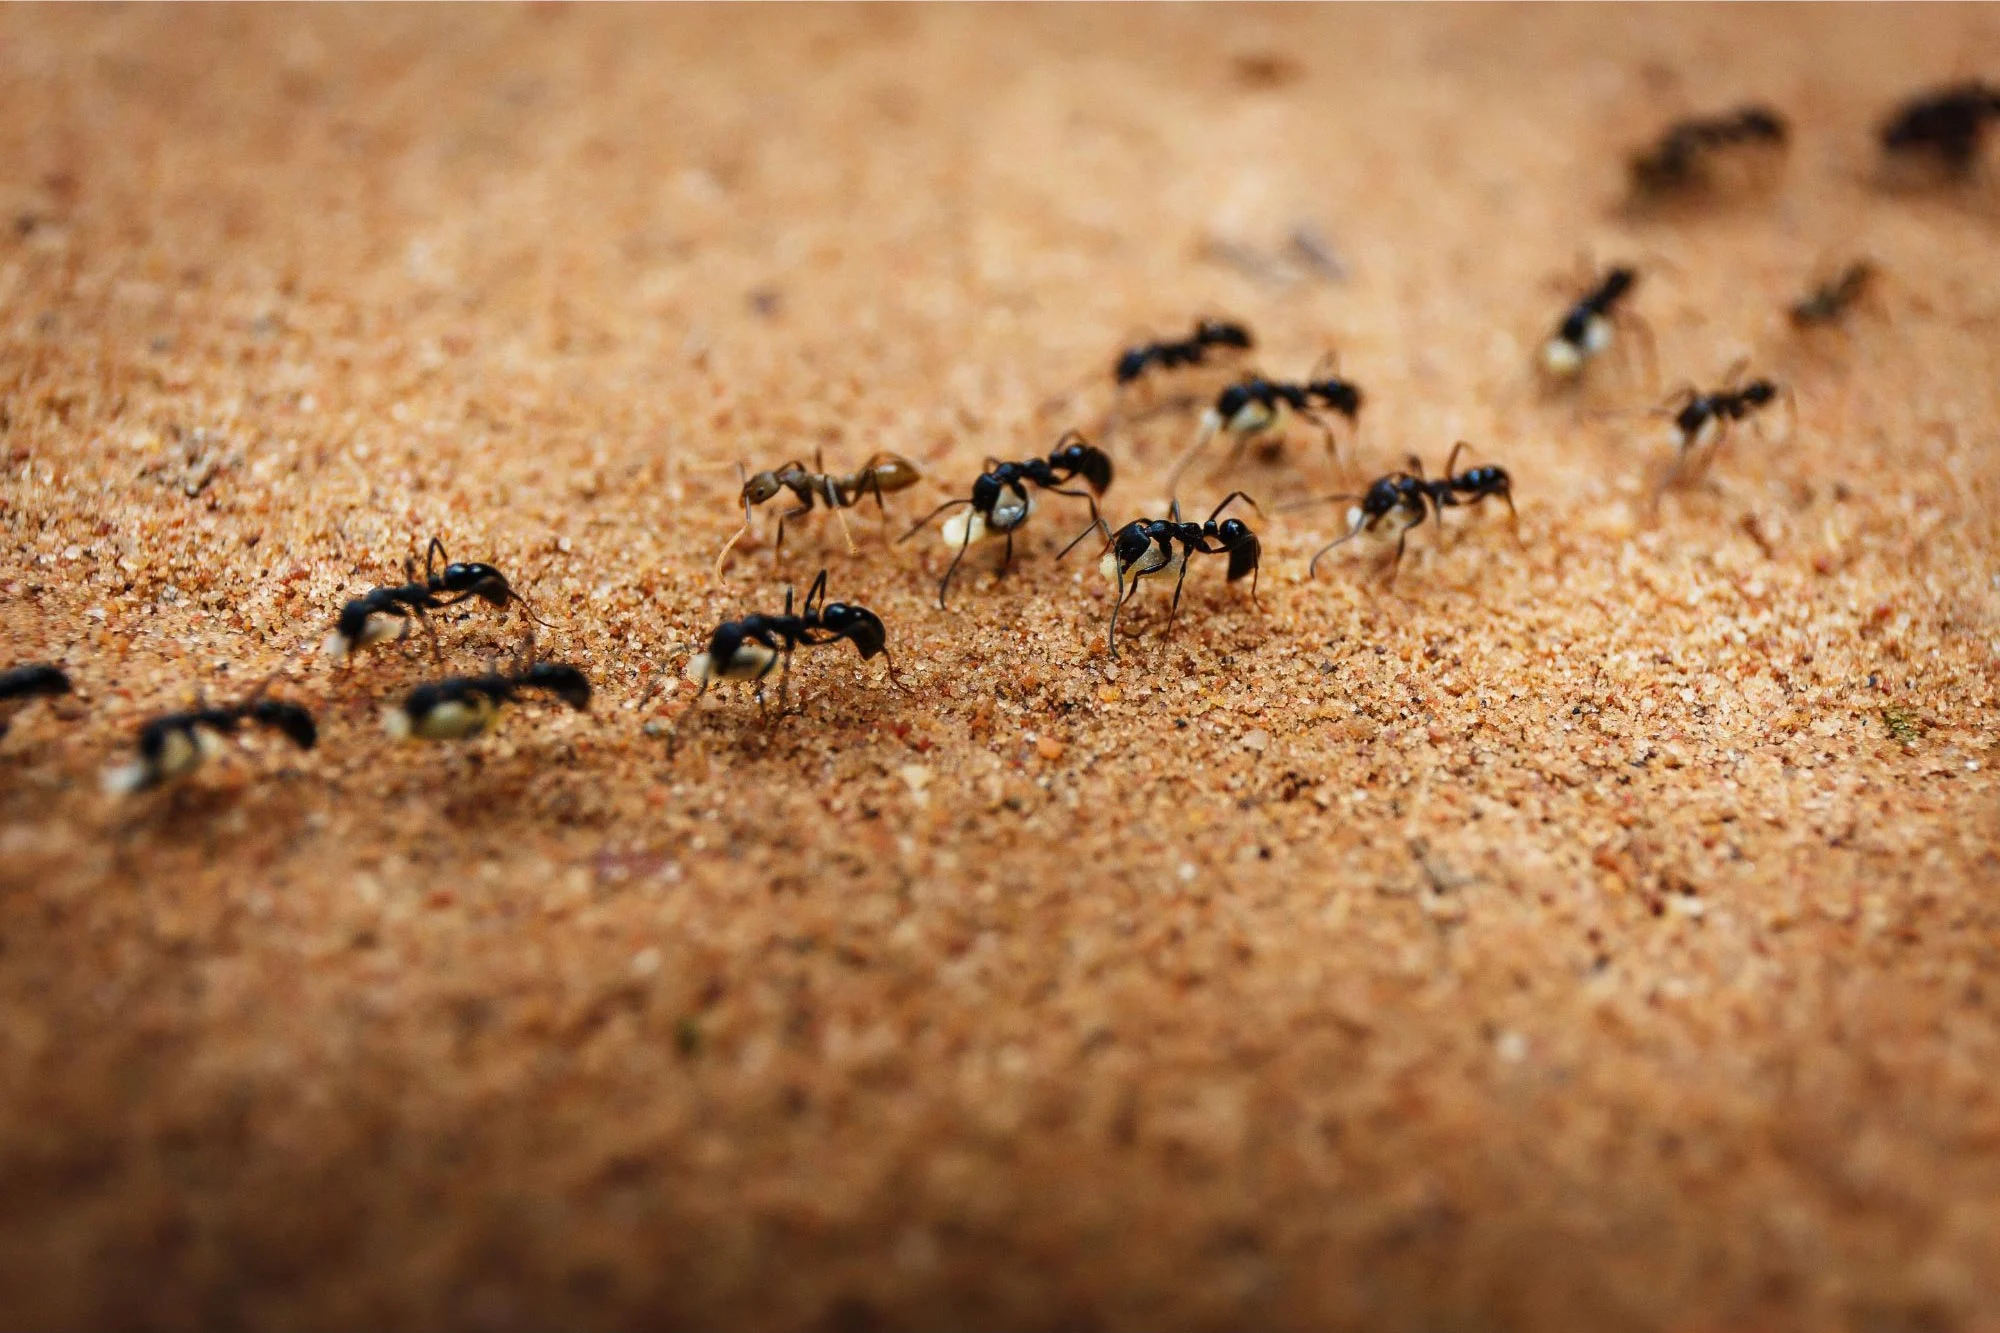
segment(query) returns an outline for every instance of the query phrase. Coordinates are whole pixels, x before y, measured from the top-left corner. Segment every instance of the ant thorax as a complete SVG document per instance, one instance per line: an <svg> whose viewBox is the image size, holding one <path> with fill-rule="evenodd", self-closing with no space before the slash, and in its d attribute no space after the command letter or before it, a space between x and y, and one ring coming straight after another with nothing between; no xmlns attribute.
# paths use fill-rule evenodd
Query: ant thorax
<svg viewBox="0 0 2000 1333"><path fill-rule="evenodd" d="M946 519L940 528L944 544L953 548L961 548L1004 535L1022 526L1037 506L1034 495L1008 487L1004 489L990 516L969 507Z"/></svg>

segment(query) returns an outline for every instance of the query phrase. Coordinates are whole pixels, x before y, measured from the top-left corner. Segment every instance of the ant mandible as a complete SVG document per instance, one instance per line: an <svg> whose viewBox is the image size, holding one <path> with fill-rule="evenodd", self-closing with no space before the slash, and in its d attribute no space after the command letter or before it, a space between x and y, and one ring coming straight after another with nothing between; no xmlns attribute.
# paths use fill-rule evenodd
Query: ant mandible
<svg viewBox="0 0 2000 1333"><path fill-rule="evenodd" d="M413 620L421 622L430 638L434 661L440 657L436 635L428 614L476 597L499 609L516 603L533 623L545 625L496 567L480 562L451 562L440 539L433 537L427 547L423 580L417 580L413 559L405 557L406 585L378 587L346 603L323 646L324 653L335 658L346 657L386 640L406 638Z"/></svg>
<svg viewBox="0 0 2000 1333"><path fill-rule="evenodd" d="M1002 536L1007 544L999 572L1003 578L1012 562L1014 533L1024 525L1036 506L1026 486L1030 482L1054 494L1087 499L1093 526L1101 521L1096 500L1112 483L1114 471L1110 457L1073 430L1062 435L1047 458L1002 463L988 457L985 470L974 482L970 498L947 501L917 522L899 541L908 540L940 514L962 507L967 509L941 526L944 542L957 549L938 586L939 609L945 609L947 592L955 571L971 544ZM1064 483L1081 476L1089 490L1066 489Z"/></svg>
<svg viewBox="0 0 2000 1333"><path fill-rule="evenodd" d="M1656 350L1650 328L1623 304L1639 278L1635 268L1618 266L1609 269L1600 281L1572 305L1540 352L1543 371L1560 380L1571 380L1581 375L1587 364L1612 347L1614 327L1628 327L1639 336L1645 351L1650 376L1656 369Z"/></svg>
<svg viewBox="0 0 2000 1333"><path fill-rule="evenodd" d="M1740 361L1731 367L1723 387L1706 393L1686 385L1668 397L1660 412L1670 416L1678 437L1678 455L1654 496L1655 502L1678 479L1688 458L1706 441L1708 446L1694 475L1701 476L1713 462L1734 423L1751 417L1782 396L1795 415L1790 390L1762 377L1745 382L1740 379L1748 361Z"/></svg>
<svg viewBox="0 0 2000 1333"><path fill-rule="evenodd" d="M856 472L844 475L826 474L820 452L815 452L813 470L808 471L798 459L745 478L739 497L744 511L744 524L727 540L715 563L715 576L720 577L730 550L752 526L752 505L761 505L788 489L797 501L796 507L779 513L774 554L782 551L786 521L809 516L816 501L830 509L838 520L850 554L858 553L844 511L858 504L864 496L872 494L886 515L885 494L903 490L918 483L923 475L912 462L894 453L879 452L868 458Z"/></svg>
<svg viewBox="0 0 2000 1333"><path fill-rule="evenodd" d="M786 588L784 611L778 615L754 614L721 624L711 635L705 651L690 660L685 676L698 684L698 692L675 725L670 750L677 744L680 731L711 685L730 681L753 683L760 708L763 703L763 682L774 669L780 670L780 714L786 707L791 656L798 646L819 646L846 640L854 644L864 661L882 655L892 682L902 687L886 644L886 628L877 614L859 605L824 602L828 575L823 568L809 589L799 613L794 615L794 590Z"/></svg>
<svg viewBox="0 0 2000 1333"><path fill-rule="evenodd" d="M1421 461L1414 454L1408 459L1412 470L1393 473L1377 479L1362 496L1336 495L1327 500L1358 499L1360 504L1348 512L1349 532L1323 546L1309 562L1309 577L1315 576L1318 561L1334 548L1365 533L1374 533L1393 517L1401 520L1397 533L1397 547L1385 580L1393 584L1405 550L1408 532L1434 514L1441 523L1443 508L1476 504L1494 495L1506 502L1517 543L1519 539L1518 514L1513 501L1510 475L1504 468L1485 464L1457 474L1452 471L1461 452L1471 447L1467 441L1457 441L1441 476L1433 481L1425 478Z"/></svg>
<svg viewBox="0 0 2000 1333"><path fill-rule="evenodd" d="M0 673L0 738L6 735L14 713L34 698L67 695L71 690L71 681L61 669L51 664L38 663L21 665Z"/></svg>
<svg viewBox="0 0 2000 1333"><path fill-rule="evenodd" d="M583 672L571 664L531 661L508 672L490 671L484 675L452 678L418 685L384 716L385 729L392 738L452 741L477 738L494 729L502 708L526 689L548 692L577 711L587 711L591 698L591 688Z"/></svg>
<svg viewBox="0 0 2000 1333"><path fill-rule="evenodd" d="M1120 355L1114 366L1114 382L1121 388L1139 379L1152 367L1157 366L1163 370L1204 364L1210 351L1216 349L1250 350L1255 344L1250 331L1239 323L1213 319L1201 319L1186 339L1153 341L1130 347Z"/></svg>
<svg viewBox="0 0 2000 1333"><path fill-rule="evenodd" d="M1721 150L1733 147L1760 146L1782 151L1789 138L1787 123L1780 115L1766 107L1753 105L1712 117L1688 119L1672 125L1652 147L1633 156L1629 165L1635 198L1641 199L1688 193L1710 181L1709 163Z"/></svg>
<svg viewBox="0 0 2000 1333"><path fill-rule="evenodd" d="M142 725L137 735L137 758L131 763L109 770L104 776L104 786L111 795L126 795L185 778L223 750L222 737L236 733L245 721L281 732L301 750L313 748L317 738L317 727L311 713L299 704L262 697L268 680L241 703L156 716Z"/></svg>
<svg viewBox="0 0 2000 1333"><path fill-rule="evenodd" d="M1255 437L1282 429L1287 410L1305 418L1322 430L1330 453L1337 455L1332 427L1318 414L1321 409L1337 412L1355 425L1364 400L1360 387L1332 372L1321 378L1317 369L1305 382L1272 381L1254 373L1221 391L1212 407L1204 414L1194 442L1169 471L1166 484L1171 497L1184 470L1220 431L1235 438L1232 460ZM1331 357L1321 364L1330 365Z"/></svg>
<svg viewBox="0 0 2000 1333"><path fill-rule="evenodd" d="M1907 160L1930 158L1949 176L1962 179L1969 174L1977 158L1987 121L2000 118L2000 90L1978 82L1968 82L1914 97L1900 106L1882 126L1879 134L1886 155Z"/></svg>
<svg viewBox="0 0 2000 1333"><path fill-rule="evenodd" d="M1138 519L1111 533L1101 520L1071 543L1071 548L1092 530L1104 530L1107 537L1100 568L1118 584L1108 631L1109 656L1116 657L1116 627L1121 607L1138 592L1141 580L1173 567L1177 575L1165 636L1170 639L1190 557L1194 554L1228 555L1227 581L1234 583L1247 576L1252 579L1251 597L1255 606L1262 544L1246 523L1234 518L1218 521L1230 504L1240 499L1257 510L1255 499L1238 490L1225 497L1202 523L1181 521L1178 500L1172 502L1168 519Z"/></svg>

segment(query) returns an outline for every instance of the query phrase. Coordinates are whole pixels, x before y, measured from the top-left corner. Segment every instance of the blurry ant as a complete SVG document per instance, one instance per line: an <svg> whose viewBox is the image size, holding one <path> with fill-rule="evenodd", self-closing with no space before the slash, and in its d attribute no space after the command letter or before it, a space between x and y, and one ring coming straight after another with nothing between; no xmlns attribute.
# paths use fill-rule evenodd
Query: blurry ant
<svg viewBox="0 0 2000 1333"><path fill-rule="evenodd" d="M25 664L0 673L0 738L5 736L14 714L30 700L39 697L55 697L68 694L72 689L69 677L59 668L50 664Z"/></svg>
<svg viewBox="0 0 2000 1333"><path fill-rule="evenodd" d="M1634 155L1629 164L1635 198L1642 199L1689 193L1710 183L1710 163L1721 150L1733 147L1760 146L1782 151L1789 138L1787 123L1775 112L1763 106L1747 106L1723 115L1685 120L1670 127L1652 147Z"/></svg>
<svg viewBox="0 0 2000 1333"><path fill-rule="evenodd" d="M322 648L327 655L341 659L387 639L407 637L413 619L422 623L431 641L433 660L440 658L435 630L427 614L476 597L499 609L517 603L528 618L538 625L546 625L496 568L484 563L451 562L440 539L433 537L427 549L423 580L417 580L413 559L405 557L406 585L378 587L346 603Z"/></svg>
<svg viewBox="0 0 2000 1333"><path fill-rule="evenodd" d="M138 757L133 762L107 771L103 780L107 792L118 797L183 779L223 750L222 737L236 733L245 721L281 732L303 751L313 748L318 734L312 714L299 704L263 698L268 679L245 700L237 704L163 715L149 720L139 729L137 743Z"/></svg>
<svg viewBox="0 0 2000 1333"><path fill-rule="evenodd" d="M1789 316L1794 326L1803 329L1835 323L1872 289L1879 272L1871 262L1861 259L1850 265L1837 277L1820 285L1790 307Z"/></svg>
<svg viewBox="0 0 2000 1333"><path fill-rule="evenodd" d="M1309 562L1309 577L1315 576L1318 561L1334 548L1365 533L1374 534L1393 518L1399 520L1397 547L1384 581L1393 583L1405 550L1408 532L1434 513L1441 524L1443 508L1476 504L1496 495L1506 503L1515 537L1519 543L1518 514L1511 494L1511 476L1504 468L1485 464L1457 474L1452 471L1461 452L1471 447L1467 441L1456 442L1439 479L1426 479L1420 458L1410 455L1410 471L1394 472L1376 480L1362 496L1340 495L1325 497L1330 500L1359 499L1359 505L1348 512L1349 532L1323 546Z"/></svg>
<svg viewBox="0 0 2000 1333"><path fill-rule="evenodd" d="M1891 159L1931 161L1949 177L1961 179L1969 175L1978 155L1987 120L2000 118L2000 90L1975 81L1921 94L1903 103L1882 125L1879 132L1884 151Z"/></svg>
<svg viewBox="0 0 2000 1333"><path fill-rule="evenodd" d="M1121 354L1114 365L1114 381L1122 388L1136 381L1155 365L1163 370L1204 364L1210 351L1216 349L1250 350L1255 344L1247 327L1237 323L1212 319L1201 319L1188 339L1155 341L1131 347Z"/></svg>
<svg viewBox="0 0 2000 1333"><path fill-rule="evenodd" d="M588 710L592 690L584 673L572 664L530 661L531 647L509 672L490 671L480 676L459 677L420 684L384 716L385 729L393 739L466 740L483 736L495 727L503 706L514 701L523 690L546 691L579 712Z"/></svg>
<svg viewBox="0 0 2000 1333"><path fill-rule="evenodd" d="M1671 418L1678 437L1679 454L1654 495L1655 502L1679 478L1688 458L1706 442L1707 448L1694 475L1698 477L1711 465L1734 423L1751 417L1782 396L1795 417L1795 407L1790 391L1763 377L1744 382L1740 378L1748 363L1740 360L1729 370L1722 388L1705 393L1687 385L1670 395L1659 411Z"/></svg>
<svg viewBox="0 0 2000 1333"><path fill-rule="evenodd" d="M970 498L947 501L915 524L899 541L907 540L945 511L966 506L966 511L942 524L943 541L957 549L939 584L938 603L943 610L950 581L971 544L1003 536L1007 545L999 572L1003 578L1012 562L1014 533L1023 526L1035 507L1026 485L1029 481L1050 493L1087 499L1093 525L1101 521L1095 500L1111 485L1115 473L1110 457L1074 430L1064 433L1046 459L1000 463L988 457L985 471L975 480ZM1090 490L1064 489L1064 483L1081 476Z"/></svg>
<svg viewBox="0 0 2000 1333"><path fill-rule="evenodd" d="M1557 380L1572 380L1580 376L1588 363L1611 348L1615 327L1630 327L1645 350L1649 379L1657 372L1657 354L1650 328L1623 303L1639 278L1632 267L1619 266L1609 269L1596 285L1573 303L1541 350L1540 362L1545 372Z"/></svg>
<svg viewBox="0 0 2000 1333"><path fill-rule="evenodd" d="M1178 500L1172 502L1167 520L1136 519L1112 533L1101 519L1064 549L1063 555L1092 530L1105 530L1107 540L1100 568L1118 583L1109 626L1109 656L1116 657L1116 627L1120 609L1139 589L1141 579L1174 568L1177 577L1165 635L1170 638L1191 554L1228 555L1227 581L1233 583L1248 575L1252 580L1251 596L1255 606L1262 543L1246 524L1235 517L1217 522L1224 510L1239 498L1256 510L1256 501L1241 491L1230 492L1203 522L1182 522Z"/></svg>
<svg viewBox="0 0 2000 1333"><path fill-rule="evenodd" d="M706 650L690 660L685 676L699 685L696 695L675 725L670 750L677 742L681 728L711 684L733 681L754 683L757 703L763 706L763 682L774 669L780 669L780 715L786 707L791 656L798 646L818 646L846 640L854 644L864 661L882 655L892 682L902 688L886 645L886 628L877 614L858 605L824 602L828 575L823 568L809 589L799 613L794 615L793 589L786 588L784 611L779 615L754 614L721 624L710 636Z"/></svg>
<svg viewBox="0 0 2000 1333"><path fill-rule="evenodd" d="M1364 400L1360 387L1330 372L1325 378L1311 377L1300 383L1269 380L1254 373L1223 390L1203 417L1194 443L1173 466L1166 480L1170 496L1185 469L1219 431L1235 437L1232 461L1254 437L1282 430L1287 410L1309 420L1324 433L1329 451L1337 457L1332 426L1319 414L1321 410L1334 411L1355 425ZM1331 367L1331 357L1320 364Z"/></svg>
<svg viewBox="0 0 2000 1333"><path fill-rule="evenodd" d="M838 520L850 554L858 553L843 511L858 504L863 497L872 493L886 516L885 494L903 490L918 483L923 475L912 462L893 453L879 452L868 458L857 471L846 475L826 474L820 452L815 451L813 471L807 471L799 460L789 461L776 468L745 477L739 498L744 510L744 524L727 540L715 563L715 576L720 577L730 550L752 527L752 505L760 505L789 489L798 503L796 507L779 513L774 554L782 552L786 521L810 515L816 501L830 509Z"/></svg>

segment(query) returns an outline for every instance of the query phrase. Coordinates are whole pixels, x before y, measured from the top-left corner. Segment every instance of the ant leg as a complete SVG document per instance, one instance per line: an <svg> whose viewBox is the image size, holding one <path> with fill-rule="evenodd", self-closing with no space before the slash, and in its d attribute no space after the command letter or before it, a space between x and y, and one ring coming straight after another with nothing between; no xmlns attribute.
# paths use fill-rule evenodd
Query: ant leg
<svg viewBox="0 0 2000 1333"><path fill-rule="evenodd" d="M1165 480L1170 496L1174 494L1180 477L1198 454L1207 447L1223 423L1211 412L1205 416L1194 442L1173 465Z"/></svg>
<svg viewBox="0 0 2000 1333"><path fill-rule="evenodd" d="M1365 529L1365 518L1355 524L1349 533L1335 539L1324 546L1314 555L1309 563L1309 578L1316 577L1316 567L1320 559L1333 549L1353 539Z"/></svg>
<svg viewBox="0 0 2000 1333"><path fill-rule="evenodd" d="M1510 513L1510 529L1517 547L1525 548L1525 542L1520 533L1519 526L1518 513L1510 491L1504 491L1500 494L1505 501Z"/></svg>
<svg viewBox="0 0 2000 1333"><path fill-rule="evenodd" d="M433 535L426 550L426 558L425 567L427 584L434 580L433 568L433 556L448 566L449 560L444 547L440 539Z"/></svg>
<svg viewBox="0 0 2000 1333"><path fill-rule="evenodd" d="M1634 340L1635 344L1642 349L1646 380L1646 386L1649 392L1657 385L1659 369L1657 343L1649 323L1635 313L1627 312L1625 319L1634 334L1638 335Z"/></svg>
<svg viewBox="0 0 2000 1333"><path fill-rule="evenodd" d="M1061 550L1056 558L1059 562L1079 543L1094 531L1103 531L1108 544L1112 537L1108 524L1098 515L1074 538Z"/></svg>
<svg viewBox="0 0 2000 1333"><path fill-rule="evenodd" d="M971 524L968 520L960 547L949 564L939 584L938 601L940 610L946 609L946 599L949 584L958 566L964 557L969 546L971 538Z"/></svg>
<svg viewBox="0 0 2000 1333"><path fill-rule="evenodd" d="M781 655L782 666L780 674L780 694L778 716L781 720L786 714L788 706L789 669L792 656L792 650L789 646Z"/></svg>
<svg viewBox="0 0 2000 1333"><path fill-rule="evenodd" d="M1116 629L1120 611L1127 597L1124 579L1124 567L1114 562L1117 592L1111 614L1108 641L1108 656L1115 659L1116 655ZM1137 590L1137 580L1134 579L1133 590Z"/></svg>
<svg viewBox="0 0 2000 1333"><path fill-rule="evenodd" d="M1184 552L1180 564L1180 568L1172 600L1170 604L1170 611L1164 638L1170 640L1176 617L1178 604L1181 596L1188 564L1188 554Z"/></svg>
<svg viewBox="0 0 2000 1333"><path fill-rule="evenodd" d="M1014 536L1014 530L1010 528L1005 534L1005 546L1001 563L996 580L1001 580L1005 578L1010 569L1013 556Z"/></svg>
<svg viewBox="0 0 2000 1333"><path fill-rule="evenodd" d="M1390 586L1394 584L1405 549L1409 528L1407 525L1399 535L1397 548L1384 580L1385 586Z"/></svg>
<svg viewBox="0 0 2000 1333"><path fill-rule="evenodd" d="M415 613L417 618L422 624L429 639L434 663L441 662L441 651L437 634L433 622L421 609Z"/></svg>
<svg viewBox="0 0 2000 1333"><path fill-rule="evenodd" d="M944 502L917 522L896 541L905 541L927 526L931 520L956 507L970 505L972 501L964 499L957 499Z"/></svg>
<svg viewBox="0 0 2000 1333"><path fill-rule="evenodd" d="M1456 475L1456 462L1461 452L1471 447L1468 441L1458 440L1454 445L1441 475L1446 480ZM1420 471L1417 475L1421 476Z"/></svg>

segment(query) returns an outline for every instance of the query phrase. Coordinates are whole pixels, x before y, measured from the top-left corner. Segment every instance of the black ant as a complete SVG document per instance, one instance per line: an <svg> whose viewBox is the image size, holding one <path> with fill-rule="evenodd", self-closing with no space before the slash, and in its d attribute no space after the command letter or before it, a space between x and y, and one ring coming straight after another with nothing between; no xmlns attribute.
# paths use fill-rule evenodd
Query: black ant
<svg viewBox="0 0 2000 1333"><path fill-rule="evenodd" d="M1866 259L1850 265L1837 277L1820 285L1790 308L1789 315L1794 326L1802 329L1835 323L1871 289L1878 275L1876 267Z"/></svg>
<svg viewBox="0 0 2000 1333"><path fill-rule="evenodd" d="M68 694L72 689L69 677L59 668L50 664L25 664L0 673L0 737L6 736L13 714L35 697L54 697Z"/></svg>
<svg viewBox="0 0 2000 1333"><path fill-rule="evenodd" d="M1588 363L1611 347L1615 327L1628 326L1641 337L1650 367L1656 365L1656 354L1650 329L1633 313L1621 306L1639 279L1635 269L1619 265L1608 270L1600 281L1571 306L1541 350L1541 365L1548 374L1558 379L1572 379L1580 375Z"/></svg>
<svg viewBox="0 0 2000 1333"><path fill-rule="evenodd" d="M1969 174L1978 154L1987 121L2000 117L2000 90L1975 81L1916 96L1900 106L1879 130L1884 153L1907 160L1932 159L1950 176L1962 178Z"/></svg>
<svg viewBox="0 0 2000 1333"><path fill-rule="evenodd" d="M1783 150L1789 138L1787 123L1776 112L1761 106L1748 106L1718 116L1685 120L1670 127L1653 147L1635 155L1629 164L1635 195L1641 198L1688 192L1708 182L1708 161L1722 149L1739 146L1762 146Z"/></svg>
<svg viewBox="0 0 2000 1333"><path fill-rule="evenodd" d="M1181 521L1178 500L1171 503L1168 519L1138 519L1111 533L1101 520L1071 543L1072 547L1092 530L1104 530L1107 538L1100 567L1118 583L1109 628L1109 654L1116 657L1116 626L1121 607L1138 592L1141 579L1173 568L1177 577L1165 633L1170 638L1185 578L1188 559L1192 554L1229 555L1227 579L1231 584L1247 576L1252 579L1251 597L1256 605L1257 580L1261 559L1261 542L1246 524L1235 518L1218 521L1224 510L1239 498L1256 510L1255 500L1237 490L1225 497L1202 523Z"/></svg>
<svg viewBox="0 0 2000 1333"><path fill-rule="evenodd" d="M263 698L263 684L247 699L237 704L163 715L147 721L138 732L136 761L107 771L103 785L112 795L124 795L176 781L189 775L223 750L222 737L236 733L245 721L281 732L302 750L312 748L318 736L312 713L296 703Z"/></svg>
<svg viewBox="0 0 2000 1333"><path fill-rule="evenodd" d="M1025 524L1035 506L1026 486L1030 482L1050 493L1087 499L1093 525L1101 521L1095 500L1111 485L1114 474L1111 458L1075 431L1065 432L1047 458L1001 463L988 457L985 470L974 482L970 498L947 501L918 522L899 541L913 536L938 515L963 506L967 511L950 519L942 526L943 540L957 549L941 580L938 595L940 609L944 609L949 583L970 545L995 537L1005 537L1006 547L999 573L1004 576L1012 562L1014 533ZM1081 476L1090 490L1065 489L1063 484Z"/></svg>
<svg viewBox="0 0 2000 1333"><path fill-rule="evenodd" d="M1204 414L1194 443L1174 465L1167 477L1167 486L1171 496L1181 474L1218 432L1226 432L1236 439L1232 459L1256 436L1281 430L1288 410L1314 423L1325 435L1329 451L1336 453L1332 427L1319 414L1321 410L1334 411L1356 424L1364 400L1360 387L1335 375L1298 382L1272 381L1254 373L1221 391L1212 407Z"/></svg>
<svg viewBox="0 0 2000 1333"><path fill-rule="evenodd" d="M1507 504L1517 543L1519 539L1518 514L1513 501L1510 475L1504 468L1485 464L1460 473L1452 472L1461 451L1471 447L1468 442L1458 440L1448 458L1443 475L1433 480L1425 478L1421 461L1414 454L1408 459L1412 470L1393 473L1376 480L1362 496L1335 495L1328 500L1359 499L1359 505L1348 512L1349 531L1320 549L1309 562L1309 577L1316 575L1317 562L1334 548L1364 533L1373 533L1392 517L1400 519L1396 551L1385 580L1393 583L1406 547L1408 532L1434 513L1441 524L1443 508L1476 504L1496 495Z"/></svg>
<svg viewBox="0 0 2000 1333"><path fill-rule="evenodd" d="M1748 363L1740 362L1731 368L1723 387L1706 393L1687 385L1669 397L1660 411L1670 416L1678 436L1679 454L1655 495L1655 499L1676 481L1688 457L1706 440L1708 446L1697 474L1707 469L1722 445L1733 423L1749 418L1783 396L1790 404L1790 391L1763 377L1744 382L1739 378Z"/></svg>
<svg viewBox="0 0 2000 1333"><path fill-rule="evenodd" d="M418 685L385 718L386 731L395 739L464 740L480 737L493 729L503 706L513 701L522 690L546 691L578 711L588 710L592 689L581 670L569 664L534 662L505 673L494 671L478 676L452 678Z"/></svg>
<svg viewBox="0 0 2000 1333"><path fill-rule="evenodd" d="M818 646L846 640L854 644L864 661L883 655L891 681L900 686L886 643L886 628L877 614L859 605L824 602L828 575L823 568L809 589L799 613L794 614L793 589L786 588L784 612L776 616L755 614L721 624L710 636L706 650L690 660L685 676L699 685L696 695L675 725L675 736L711 685L730 681L754 683L757 702L763 705L763 682L773 670L780 670L780 713L786 708L791 657L798 646Z"/></svg>
<svg viewBox="0 0 2000 1333"><path fill-rule="evenodd" d="M1255 344L1247 327L1237 323L1212 319L1201 319L1188 339L1156 341L1131 347L1121 354L1114 366L1114 380L1121 388L1137 380L1156 365L1163 370L1204 364L1211 349L1250 350Z"/></svg>
<svg viewBox="0 0 2000 1333"><path fill-rule="evenodd" d="M902 490L919 483L923 475L909 460L889 452L876 452L850 475L825 474L821 456L816 451L813 471L808 471L798 459L745 478L739 498L744 510L744 523L725 544L716 561L715 572L719 578L730 550L752 526L751 506L764 504L786 489L791 491L798 505L779 514L774 552L782 552L786 521L810 515L817 500L832 511L839 522L850 554L857 551L843 511L858 504L863 497L872 494L886 515L885 494Z"/></svg>
<svg viewBox="0 0 2000 1333"><path fill-rule="evenodd" d="M496 568L488 564L451 562L440 540L433 536L427 549L423 580L417 581L412 558L405 558L406 585L378 587L346 603L323 646L327 656L344 657L388 639L407 637L413 619L421 622L430 636L434 660L440 657L435 633L427 612L443 609L476 597L499 609L517 603L532 622L545 625Z"/></svg>

